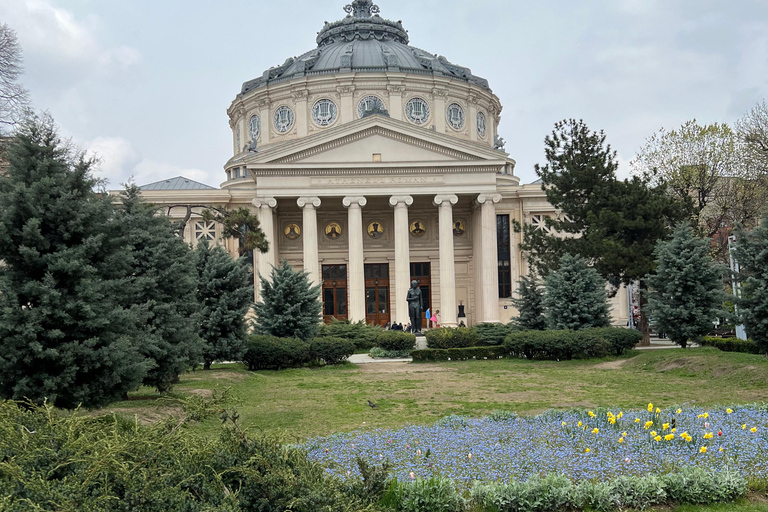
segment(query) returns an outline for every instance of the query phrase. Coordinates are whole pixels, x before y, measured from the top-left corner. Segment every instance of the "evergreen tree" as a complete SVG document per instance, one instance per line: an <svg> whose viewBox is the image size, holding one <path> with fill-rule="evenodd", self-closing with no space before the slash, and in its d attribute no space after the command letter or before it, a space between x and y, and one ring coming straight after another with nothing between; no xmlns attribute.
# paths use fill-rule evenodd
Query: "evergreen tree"
<svg viewBox="0 0 768 512"><path fill-rule="evenodd" d="M518 311L519 317L512 319L512 324L517 328L523 330L546 330L547 326L546 321L544 305L544 291L539 284L536 274L532 272L530 275L521 277L518 283L518 292L519 298L512 298L512 304Z"/></svg>
<svg viewBox="0 0 768 512"><path fill-rule="evenodd" d="M259 334L265 334L281 337L292 337L308 340L314 338L321 320L322 307L319 300L320 294L320 286L311 286L308 276L305 271L297 272L284 260L279 267L274 267L271 273L270 281L260 276L262 302L256 303L255 312L257 317L256 330Z"/></svg>
<svg viewBox="0 0 768 512"><path fill-rule="evenodd" d="M197 299L200 306L200 335L203 340L203 352L204 369L209 370L213 361L230 360L240 360L245 352L247 340L247 331L245 317L253 301L253 290L251 270L244 257L235 261L221 246L210 246L205 239L198 243L196 251L196 261L198 281Z"/></svg>
<svg viewBox="0 0 768 512"><path fill-rule="evenodd" d="M0 179L0 302L0 396L11 399L29 399L40 404L46 400L64 408L104 406L140 385L151 363L142 356L136 341L136 315L121 305L118 296L126 282L128 253L121 238L110 236L120 230L110 198L94 194L93 162L62 144L50 119L33 119L25 123L6 153L10 166Z"/></svg>
<svg viewBox="0 0 768 512"><path fill-rule="evenodd" d="M546 310L547 324L550 329L563 329L576 330L594 327L606 327L610 325L609 310L605 288L606 284L604 280L594 268L589 267L583 258L566 254L560 259L560 268L548 275L545 279L546 294L544 300L544 305Z"/></svg>
<svg viewBox="0 0 768 512"><path fill-rule="evenodd" d="M196 293L198 282L194 254L187 244L176 235L176 228L165 215L157 215L156 207L143 201L138 187L131 183L121 195L122 205L118 212L120 224L131 250L129 262L130 270L127 284L122 289L120 296L126 307L131 307L143 318L138 328L142 331L141 346L143 355L155 364L143 380L144 385L155 387L161 392L168 392L177 381L180 374L200 362L202 343L197 333L197 307Z"/></svg>
<svg viewBox="0 0 768 512"><path fill-rule="evenodd" d="M739 309L744 321L748 336L758 344L764 354L768 355L768 217L764 217L759 226L750 231L740 228L736 229L736 257L741 267L741 273L738 277L742 284L742 299L739 303Z"/></svg>
<svg viewBox="0 0 768 512"><path fill-rule="evenodd" d="M709 241L697 238L689 224L681 223L676 227L671 240L659 243L654 253L656 257L656 272L646 278L650 291L648 298L649 307L658 329L668 335L671 340L685 349L688 341L704 335L712 329L714 319L718 318L723 300L722 281L723 273L721 268L713 262L709 253Z"/></svg>

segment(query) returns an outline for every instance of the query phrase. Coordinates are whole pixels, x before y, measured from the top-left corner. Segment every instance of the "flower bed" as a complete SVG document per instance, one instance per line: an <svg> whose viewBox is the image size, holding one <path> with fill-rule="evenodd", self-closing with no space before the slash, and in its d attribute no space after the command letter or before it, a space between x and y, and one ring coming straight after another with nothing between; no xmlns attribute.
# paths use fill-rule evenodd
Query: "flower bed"
<svg viewBox="0 0 768 512"><path fill-rule="evenodd" d="M623 476L672 473L686 467L697 467L712 471L732 469L749 478L768 478L768 410L755 406L726 409L681 407L663 411L649 405L646 411L551 411L536 417L518 417L508 413L499 413L480 420L451 415L430 426L411 426L397 430L379 430L361 431L310 440L306 445L311 458L324 464L330 473L343 478L357 475L356 456L375 464L388 460L393 464L394 477L401 481L439 476L452 479L459 490L469 490L475 482L504 482L526 480L535 475L561 474L574 481L608 481Z"/></svg>

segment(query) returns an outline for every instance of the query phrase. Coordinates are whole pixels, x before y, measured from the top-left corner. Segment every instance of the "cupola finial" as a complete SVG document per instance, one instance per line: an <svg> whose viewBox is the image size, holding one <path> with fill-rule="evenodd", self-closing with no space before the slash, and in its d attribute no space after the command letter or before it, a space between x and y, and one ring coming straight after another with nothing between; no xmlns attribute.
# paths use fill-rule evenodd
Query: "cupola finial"
<svg viewBox="0 0 768 512"><path fill-rule="evenodd" d="M372 0L355 0L350 4L345 6L344 11L354 18L370 18L374 15L379 14L380 10L378 6L374 4Z"/></svg>

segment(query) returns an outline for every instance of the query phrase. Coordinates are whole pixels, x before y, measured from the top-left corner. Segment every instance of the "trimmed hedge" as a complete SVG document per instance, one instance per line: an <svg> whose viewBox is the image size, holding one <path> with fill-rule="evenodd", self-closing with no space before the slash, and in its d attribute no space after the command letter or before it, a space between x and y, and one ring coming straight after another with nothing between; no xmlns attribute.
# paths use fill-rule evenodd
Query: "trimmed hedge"
<svg viewBox="0 0 768 512"><path fill-rule="evenodd" d="M356 349L362 350L366 350L376 346L378 337L383 331L381 327L368 325L363 321L353 323L348 320L339 320L326 325L320 325L318 329L317 338L327 337L342 338L350 341L355 344Z"/></svg>
<svg viewBox="0 0 768 512"><path fill-rule="evenodd" d="M642 333L633 329L610 327L606 328L600 328L586 329L582 331L587 336L591 335L605 340L611 345L616 355L622 355L625 350L631 350L642 341Z"/></svg>
<svg viewBox="0 0 768 512"><path fill-rule="evenodd" d="M323 337L321 338L316 338L310 342L310 350L313 358L324 361L325 364L330 365L338 364L344 361L355 352L355 344L351 341L346 339L334 337Z"/></svg>
<svg viewBox="0 0 768 512"><path fill-rule="evenodd" d="M476 345L481 346L497 346L502 345L507 335L512 332L512 328L510 324L500 324L484 323L474 326L472 329L476 332L478 339Z"/></svg>
<svg viewBox="0 0 768 512"><path fill-rule="evenodd" d="M576 331L560 330L536 331L523 331L510 333L505 340L504 345L511 355L533 359L545 359L568 360L575 358L595 358L604 357L613 352L617 355L621 355L625 350L633 348L642 338L641 334L634 330L619 328L593 328Z"/></svg>
<svg viewBox="0 0 768 512"><path fill-rule="evenodd" d="M443 328L427 330L424 334L427 340L427 344L428 348L443 349L473 347L478 345L479 336L476 330L464 327L454 328Z"/></svg>
<svg viewBox="0 0 768 512"><path fill-rule="evenodd" d="M505 357L509 354L504 347L495 346L493 347L475 347L444 349L436 349L414 350L410 354L414 361L421 361L425 362L432 361L436 361L480 359L497 359L501 357Z"/></svg>
<svg viewBox="0 0 768 512"><path fill-rule="evenodd" d="M249 370L253 371L260 370L277 370L288 368L300 367L311 361L312 355L309 344L299 339L291 338L282 338L266 335L253 335L249 337L243 361Z"/></svg>
<svg viewBox="0 0 768 512"><path fill-rule="evenodd" d="M758 345L752 340L743 340L736 338L727 338L705 337L699 342L703 346L707 346L716 348L722 351L747 353L759 355L763 354Z"/></svg>
<svg viewBox="0 0 768 512"><path fill-rule="evenodd" d="M416 341L416 337L414 334L398 331L381 331L376 339L377 345L384 350L389 351L408 351L414 348Z"/></svg>

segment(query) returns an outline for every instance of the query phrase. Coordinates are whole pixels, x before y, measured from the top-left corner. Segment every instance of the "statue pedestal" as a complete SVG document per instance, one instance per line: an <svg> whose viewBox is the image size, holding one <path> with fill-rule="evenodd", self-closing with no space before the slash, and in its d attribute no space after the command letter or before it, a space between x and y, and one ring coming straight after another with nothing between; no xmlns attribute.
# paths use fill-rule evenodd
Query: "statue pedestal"
<svg viewBox="0 0 768 512"><path fill-rule="evenodd" d="M426 337L422 334L418 334L417 336L416 334L416 345L415 345L417 350L422 350L427 349L427 341Z"/></svg>

